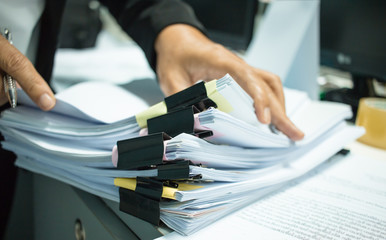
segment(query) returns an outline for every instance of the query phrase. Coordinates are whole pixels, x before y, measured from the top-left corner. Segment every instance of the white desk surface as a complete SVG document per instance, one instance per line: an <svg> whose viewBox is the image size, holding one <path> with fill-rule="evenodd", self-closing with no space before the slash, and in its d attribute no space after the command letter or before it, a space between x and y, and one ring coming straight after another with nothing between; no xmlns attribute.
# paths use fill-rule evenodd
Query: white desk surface
<svg viewBox="0 0 386 240"><path fill-rule="evenodd" d="M348 145L348 147L351 151L353 154L357 154L370 157L376 159L385 160L386 162L386 150L381 149L370 146L357 141L354 142Z"/></svg>

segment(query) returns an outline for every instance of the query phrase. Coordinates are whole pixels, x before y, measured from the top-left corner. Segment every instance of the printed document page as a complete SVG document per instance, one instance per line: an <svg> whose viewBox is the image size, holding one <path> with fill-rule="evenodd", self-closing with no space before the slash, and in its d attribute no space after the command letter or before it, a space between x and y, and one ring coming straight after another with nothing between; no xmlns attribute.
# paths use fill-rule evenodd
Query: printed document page
<svg viewBox="0 0 386 240"><path fill-rule="evenodd" d="M336 157L309 174L306 179L300 179L280 191L270 195L243 209L215 223L188 237L182 236L174 232L160 239L302 239L385 239L386 233L386 159L374 159L356 154L352 154L346 157Z"/></svg>

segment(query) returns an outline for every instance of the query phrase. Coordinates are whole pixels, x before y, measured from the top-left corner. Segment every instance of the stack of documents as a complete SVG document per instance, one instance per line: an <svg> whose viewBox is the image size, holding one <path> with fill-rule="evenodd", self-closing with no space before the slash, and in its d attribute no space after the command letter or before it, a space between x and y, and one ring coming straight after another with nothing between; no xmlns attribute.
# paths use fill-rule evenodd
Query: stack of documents
<svg viewBox="0 0 386 240"><path fill-rule="evenodd" d="M305 93L285 88L287 114L294 123L305 132L305 139L295 143L281 133L272 130L270 126L259 123L255 115L252 100L230 76L206 83L200 83L153 106L147 106L142 100L117 86L96 82L79 84L57 94L57 104L52 112L44 112L35 107L22 91L18 93L23 106L3 111L0 120L0 129L5 138L3 147L17 154L16 166L54 178L104 198L119 202L122 210L154 223L162 221L181 234L188 235L231 212L246 205L291 180L303 175L335 154L347 144L363 134L363 128L347 126L344 120L351 117L351 107L342 104L310 101ZM136 203L148 200L157 207L149 209ZM160 187L159 199L148 193ZM188 130L183 126L181 132L179 126L189 122ZM145 162L156 160L156 164Z"/></svg>

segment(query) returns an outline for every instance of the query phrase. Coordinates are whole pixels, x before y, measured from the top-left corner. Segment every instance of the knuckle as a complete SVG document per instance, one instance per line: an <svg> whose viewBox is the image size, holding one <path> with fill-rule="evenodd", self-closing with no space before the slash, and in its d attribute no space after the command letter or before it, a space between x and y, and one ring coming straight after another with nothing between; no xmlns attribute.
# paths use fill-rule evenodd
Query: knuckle
<svg viewBox="0 0 386 240"><path fill-rule="evenodd" d="M250 89L252 90L250 96L256 101L260 101L258 102L264 103L266 102L267 88L265 84L263 83L257 84L254 82L249 82L248 84Z"/></svg>
<svg viewBox="0 0 386 240"><path fill-rule="evenodd" d="M34 93L38 88L37 84L29 84L25 90L26 92L30 93Z"/></svg>
<svg viewBox="0 0 386 240"><path fill-rule="evenodd" d="M4 63L5 67L5 70L10 73L14 73L25 70L28 66L28 63L24 57L18 53L16 52L11 54L10 54L7 59Z"/></svg>
<svg viewBox="0 0 386 240"><path fill-rule="evenodd" d="M274 117L274 121L273 121L275 125L279 126L281 128L288 126L288 125L290 122L289 118L288 118L284 112L280 111L276 112L275 111Z"/></svg>
<svg viewBox="0 0 386 240"><path fill-rule="evenodd" d="M279 76L275 74L272 74L271 77L272 80L275 84L282 85L282 84L281 80Z"/></svg>
<svg viewBox="0 0 386 240"><path fill-rule="evenodd" d="M39 81L39 79L35 76L31 78L30 78L27 84L24 85L23 89L28 93L34 96L39 94L44 88L44 83Z"/></svg>
<svg viewBox="0 0 386 240"><path fill-rule="evenodd" d="M268 102L265 95L261 94L256 94L252 96L254 97L253 98L255 106L262 109L263 108L267 106L268 106Z"/></svg>
<svg viewBox="0 0 386 240"><path fill-rule="evenodd" d="M272 74L272 79L273 77L274 81L281 81L280 77L278 75L274 74Z"/></svg>

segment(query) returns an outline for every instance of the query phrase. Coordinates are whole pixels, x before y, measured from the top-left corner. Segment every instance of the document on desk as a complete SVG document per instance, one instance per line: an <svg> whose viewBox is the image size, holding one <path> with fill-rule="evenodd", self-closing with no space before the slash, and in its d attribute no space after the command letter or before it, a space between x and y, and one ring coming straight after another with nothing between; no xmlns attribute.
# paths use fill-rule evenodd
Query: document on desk
<svg viewBox="0 0 386 240"><path fill-rule="evenodd" d="M199 123L201 128L211 130L214 136L205 139L211 143L252 148L284 148L292 146L299 146L304 145L316 139L321 135L339 123L352 116L351 108L349 106L337 103L311 101L309 100L302 103L297 111L293 111L290 117L294 124L300 128L306 134L303 140L296 142L289 140L287 136L279 132L274 134L267 125L259 124L249 124L237 118L213 108L198 114ZM249 113L254 115L254 111L249 111Z"/></svg>
<svg viewBox="0 0 386 240"><path fill-rule="evenodd" d="M386 159L372 159L365 156L355 155L350 155L346 157L336 156L304 177L292 182L286 187L228 216L192 235L184 237L174 232L159 239L169 240L180 239L317 239L385 239L386 233L386 178L385 174L386 164Z"/></svg>
<svg viewBox="0 0 386 240"><path fill-rule="evenodd" d="M82 83L74 86L57 94L57 104L51 112L43 112L34 105L24 92L20 92L20 102L25 105L9 111L4 111L0 120L0 125L5 127L1 131L12 138L19 135L18 140L30 145L37 146L57 154L82 156L99 150L106 151L110 150L118 140L133 138L139 136L140 130L135 114L149 108L140 98L116 86L109 84L92 82L94 83ZM271 147L283 148L295 144L284 135L272 133L268 126L258 122L254 112L252 100L228 74L221 79L214 81L215 85L209 92L224 105L228 112L224 113L217 109L212 109L199 113L197 116L200 127L214 132L214 136L205 139L211 143L253 148ZM289 116L306 134L306 138L296 144L301 145L311 141L342 120L351 116L351 111L347 106L340 104L311 102L305 93L289 89L285 89L287 111ZM96 153L91 156L100 155L107 155L104 153Z"/></svg>
<svg viewBox="0 0 386 240"><path fill-rule="evenodd" d="M178 101L173 102L170 97L151 107L142 106L136 101L135 96L128 96L115 86L109 86L99 83L85 83L72 87L58 97L58 103L53 112L44 112L35 107L27 105L4 111L0 119L0 129L5 139L2 143L3 147L17 154L16 166L54 178L99 196L129 205L125 199L121 200L119 188L114 185L114 178L152 177L175 181L170 175L176 174L175 168L170 168L178 160L184 163L184 177L178 178L189 181L190 188L178 188L178 180L170 201L160 201L156 211L160 213L157 222L162 221L180 234L189 235L235 210L252 202L287 182L302 176L324 162L349 143L363 134L363 128L347 125L343 119L351 117L350 107L341 104L310 101L305 93L294 90L285 89L288 116L306 132L305 140L294 143L282 134L274 132L268 126L257 122L252 100L228 74L220 79L206 83L198 83L187 90L189 94L178 93ZM158 131L159 141L147 141L149 136L140 136L148 125L148 119L173 113L180 108L192 110L189 116L194 129L213 131L214 135L203 139L189 132L178 133L170 139ZM115 163L134 160L140 163L147 162L149 154L155 152L160 154L154 157L158 162L148 165L115 169L118 164L114 164L112 148L118 141L127 139L128 149L123 155L131 157L124 159L117 156ZM192 102L191 89L198 90L200 103ZM211 103L210 108L203 108L197 114L192 106ZM83 93L93 88L85 101ZM133 138L142 141L145 145L133 143ZM118 109L109 106L117 102ZM171 170L165 179L165 169ZM123 191L134 191L120 186ZM153 143L158 151L153 151ZM99 103L96 109L93 104ZM78 100L72 99L74 94Z"/></svg>
<svg viewBox="0 0 386 240"><path fill-rule="evenodd" d="M140 127L137 118L142 111L150 112L150 116L157 116L158 111L166 113L166 108L159 110L159 106L166 106L163 102L149 108L143 101L131 93L111 84L96 82L78 84L57 94L57 104L53 110L48 112L43 112L34 105L24 92L18 92L20 103L25 105L12 110L4 111L0 119L0 125L12 128L35 133L44 136L54 137L66 141L73 141L75 146L89 144L96 148L111 149L117 140L139 136ZM226 110L231 119L224 118L229 123L224 127L232 126L228 121L242 120L241 125L225 132L237 131L248 123L246 131L259 131L265 138L272 138L272 140L262 142L264 146L269 145L273 146L275 141L281 142L278 146L289 145L290 141L284 136L276 136L272 134L267 126L258 122L254 112L252 100L228 74L221 79L209 84L211 90L208 94L219 101L218 105ZM306 94L295 90L285 89L287 111L290 116L299 111L308 98ZM225 133L219 123L213 124L216 119L222 120L220 113L209 114L203 113L202 127L220 126L218 134ZM229 137L225 137L212 139L217 143L228 142ZM253 146L259 146L257 141ZM146 123L146 118L141 120Z"/></svg>
<svg viewBox="0 0 386 240"><path fill-rule="evenodd" d="M310 149L299 156L278 164L270 168L262 168L259 173L258 167L246 174L233 169L234 176L238 173L241 177L230 182L222 182L227 175L222 170L212 169L218 176L211 177L221 181L198 182L194 185L201 187L195 190L180 190L176 192L175 197L178 201L170 202L161 202L160 208L161 212L161 220L173 229L182 234L188 235L200 230L206 225L219 219L233 211L254 201L258 198L268 193L282 184L301 176L320 164L342 147L363 133L362 129L348 126L337 129L322 139ZM17 159L16 165L34 172L40 173L59 180L97 195L115 201L119 201L118 189L112 184L113 180L111 173L102 174L101 170L92 172L64 166L58 162L31 154L18 153L23 155ZM203 178L211 179L206 171L211 169L201 168L204 172L197 172L203 174ZM120 171L113 174L125 174L129 175L132 171ZM153 174L148 176L154 176L155 171L146 173ZM250 180L246 178L248 174L250 174Z"/></svg>

